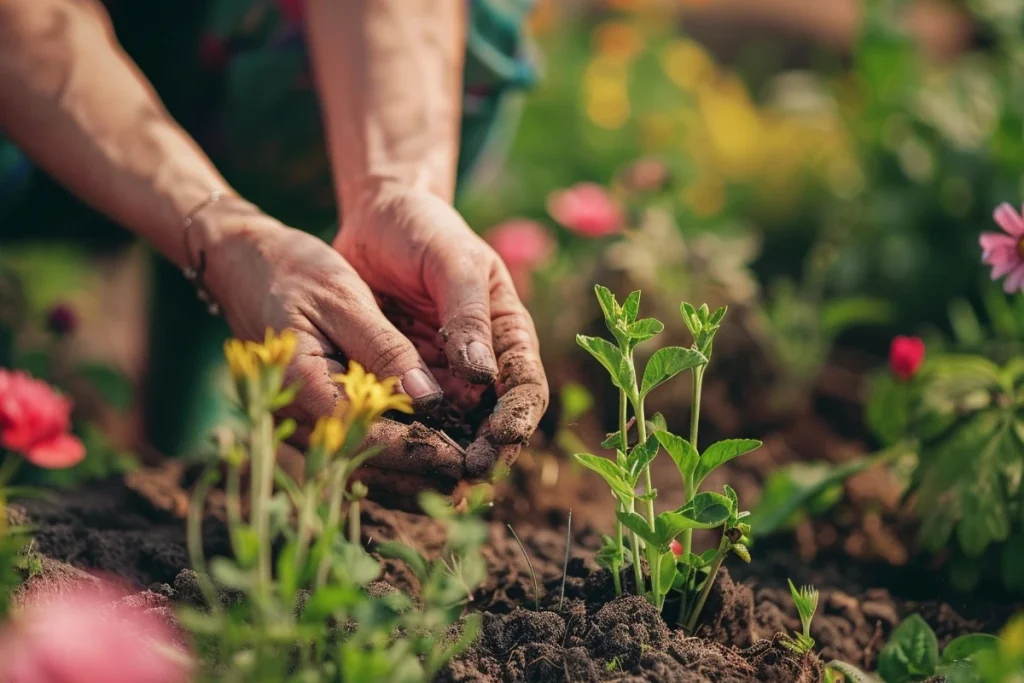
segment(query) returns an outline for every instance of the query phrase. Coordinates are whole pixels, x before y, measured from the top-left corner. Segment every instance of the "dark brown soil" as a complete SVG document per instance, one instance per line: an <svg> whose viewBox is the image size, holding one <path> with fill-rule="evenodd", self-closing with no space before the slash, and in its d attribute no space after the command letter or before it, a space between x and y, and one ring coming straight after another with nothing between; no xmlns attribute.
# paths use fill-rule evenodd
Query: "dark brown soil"
<svg viewBox="0 0 1024 683"><path fill-rule="evenodd" d="M600 536L588 519L577 511L563 600L561 587L566 538L558 520L516 524L541 581L540 611L534 609L533 584L524 558L501 519L508 517L510 502L498 505L485 554L489 569L488 582L475 593L471 608L485 613L485 631L475 648L445 668L441 681L718 681L820 681L822 660L839 658L870 669L890 632L908 613L921 612L944 641L965 633L999 628L1012 610L1012 606L927 593L935 584L924 570L909 568L874 572L870 565L822 561L806 567L790 545L757 546L752 566L730 565L748 580L738 583L724 570L706 606L706 623L693 639L668 624L647 602L634 596L615 598L610 577L592 562ZM82 491L65 493L56 499L17 503L18 511L37 527L36 549L56 562L32 583L36 590L59 593L75 574L64 562L91 573L123 578L142 591L130 598L169 615L172 602L195 602L198 598L188 565L183 524L170 491L155 501L116 481ZM397 537L430 554L443 544L443 532L431 519L367 503L361 519L368 544ZM799 626L784 581L786 576L816 585L823 593L812 633L818 644L818 657L796 658L778 644L776 635ZM384 578L393 586L415 591L415 581L405 565L387 559ZM228 551L222 526L209 519L205 544L210 555Z"/></svg>

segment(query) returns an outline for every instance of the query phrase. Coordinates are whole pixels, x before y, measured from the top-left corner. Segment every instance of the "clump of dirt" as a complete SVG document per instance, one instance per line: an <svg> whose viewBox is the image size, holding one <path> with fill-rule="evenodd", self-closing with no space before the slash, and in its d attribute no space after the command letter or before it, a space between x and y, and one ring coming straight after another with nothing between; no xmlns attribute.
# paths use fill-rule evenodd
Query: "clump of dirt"
<svg viewBox="0 0 1024 683"><path fill-rule="evenodd" d="M396 412L387 414L388 418L407 424L418 422L429 428L442 432L465 449L476 437L480 428L492 413L497 402L496 393L492 385L484 391L478 404L468 411L447 399L443 399L437 406L425 413L408 414Z"/></svg>

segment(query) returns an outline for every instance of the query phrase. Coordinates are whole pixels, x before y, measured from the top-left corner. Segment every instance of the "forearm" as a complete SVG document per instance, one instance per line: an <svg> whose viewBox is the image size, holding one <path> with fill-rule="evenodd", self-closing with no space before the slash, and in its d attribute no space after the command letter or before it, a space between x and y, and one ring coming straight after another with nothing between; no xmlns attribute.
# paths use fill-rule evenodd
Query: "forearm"
<svg viewBox="0 0 1024 683"><path fill-rule="evenodd" d="M308 32L337 190L343 206L352 206L362 190L382 181L393 180L429 189L450 202L454 193L458 149L466 4L463 0L307 0Z"/></svg>
<svg viewBox="0 0 1024 683"><path fill-rule="evenodd" d="M117 44L104 8L92 0L0 0L0 127L35 163L90 205L147 240L180 267L188 263L182 231L185 216L215 190L230 192L226 183L197 145L169 116L148 82Z"/></svg>

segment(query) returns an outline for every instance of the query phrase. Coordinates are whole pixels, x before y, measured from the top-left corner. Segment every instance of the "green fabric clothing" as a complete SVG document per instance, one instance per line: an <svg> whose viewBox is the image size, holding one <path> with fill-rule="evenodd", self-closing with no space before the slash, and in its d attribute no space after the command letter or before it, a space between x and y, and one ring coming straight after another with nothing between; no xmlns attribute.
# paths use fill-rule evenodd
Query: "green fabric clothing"
<svg viewBox="0 0 1024 683"><path fill-rule="evenodd" d="M302 28L303 0L183 0L179 3L137 3L132 0L107 0L118 38L156 87L171 113L189 130L239 192L283 222L326 236L335 230L337 212L316 97L310 76ZM196 292L169 263L159 258L154 268L151 364L147 402L151 440L162 452L177 453L195 446L207 430L222 419L225 409L220 382L221 348L228 331L223 321L210 317L196 299ZM509 95L532 85L537 75L528 56L523 24L533 0L469 0L463 107L458 176L460 188L507 130ZM92 248L122 244L130 237L72 200L47 179L0 133L0 244L24 237L72 239Z"/></svg>

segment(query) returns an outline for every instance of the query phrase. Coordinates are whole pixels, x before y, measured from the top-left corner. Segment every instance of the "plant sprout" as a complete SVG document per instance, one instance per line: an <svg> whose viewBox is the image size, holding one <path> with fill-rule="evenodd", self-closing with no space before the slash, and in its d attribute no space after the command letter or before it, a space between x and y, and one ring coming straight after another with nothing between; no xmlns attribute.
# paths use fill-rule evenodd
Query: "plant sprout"
<svg viewBox="0 0 1024 683"><path fill-rule="evenodd" d="M805 585L798 590L791 580L788 580L789 588L801 622L802 632L793 637L784 636L781 642L786 648L797 654L806 655L812 651L815 645L815 641L810 635L811 624L818 605L819 593L813 586Z"/></svg>
<svg viewBox="0 0 1024 683"><path fill-rule="evenodd" d="M726 313L724 306L712 312L706 304L698 308L683 302L680 312L694 340L690 347L668 346L653 352L641 375L635 367L634 349L663 331L665 325L652 318L639 318L640 291L634 291L620 305L610 290L599 285L595 290L607 327L616 343L599 338L577 335L577 342L602 364L619 392L618 428L601 445L615 452L615 460L584 453L575 454L576 460L602 477L610 488L616 503L616 537L605 538L596 560L611 572L617 594L623 593L620 571L628 561L632 566L637 595L644 595L660 610L673 590L679 593L679 622L692 632L724 558L732 552L749 562L746 544L751 527L744 520L750 512L740 511L735 491L726 485L722 493L699 490L713 469L760 446L759 440L733 439L712 444L701 454L697 442L702 382L717 332ZM670 432L661 414L647 418L644 401L654 389L689 369L693 374L694 401L691 410L689 441ZM670 455L682 478L685 498L680 508L655 514L657 492L652 483L651 464L662 447ZM722 529L718 546L697 554L692 550L692 529ZM642 569L641 552L645 553L650 572L650 589ZM636 425L637 441L631 448L628 439L631 423ZM670 547L680 538L682 551L677 557Z"/></svg>

